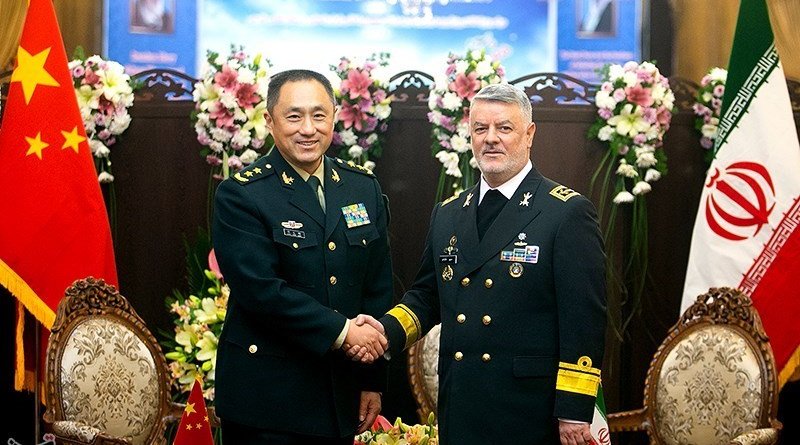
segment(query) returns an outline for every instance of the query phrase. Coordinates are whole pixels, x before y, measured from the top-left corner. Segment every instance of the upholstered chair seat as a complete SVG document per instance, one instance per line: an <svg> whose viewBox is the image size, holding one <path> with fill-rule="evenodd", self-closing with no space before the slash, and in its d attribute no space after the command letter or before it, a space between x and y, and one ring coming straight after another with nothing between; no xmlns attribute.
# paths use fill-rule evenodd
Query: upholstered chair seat
<svg viewBox="0 0 800 445"><path fill-rule="evenodd" d="M112 444L159 444L165 442L164 433L166 422L180 418L181 407L170 402L166 363L158 344L125 298L112 287L102 281L89 278L75 282L59 305L47 352L47 409L45 420L48 427L57 437L58 443Z"/></svg>
<svg viewBox="0 0 800 445"><path fill-rule="evenodd" d="M683 315L656 353L649 369L646 382L644 408L636 411L610 414L608 418L611 432L638 430L647 431L652 444L677 445L773 444L777 438L779 423L775 420L776 408L776 376L772 352L757 313L746 295L736 290L724 288L715 288L700 297Z"/></svg>

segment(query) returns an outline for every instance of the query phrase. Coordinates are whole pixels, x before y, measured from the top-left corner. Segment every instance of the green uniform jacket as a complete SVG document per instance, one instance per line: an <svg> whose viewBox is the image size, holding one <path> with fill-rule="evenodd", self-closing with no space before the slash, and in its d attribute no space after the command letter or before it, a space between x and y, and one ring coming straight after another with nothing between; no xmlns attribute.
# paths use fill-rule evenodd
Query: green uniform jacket
<svg viewBox="0 0 800 445"><path fill-rule="evenodd" d="M526 177L479 243L476 222L479 193L477 186L434 208L421 267L415 282L399 304L381 319L389 337L391 355L396 356L441 321L438 412L442 444L557 444L557 418L591 422L603 354L606 320L603 246L595 211L588 199L544 177L534 168Z"/></svg>
<svg viewBox="0 0 800 445"><path fill-rule="evenodd" d="M324 158L324 185L327 212L323 213L315 193L282 157L276 148L220 185L216 193L213 226L213 243L220 268L231 291L226 319L219 344L216 366L216 405L218 415L225 420L258 428L328 437L353 436L358 423L358 409L361 390L384 391L386 384L385 363L370 367L350 362L342 352L331 350L347 319L362 313L381 315L391 306L392 276L387 234L388 211L378 183L372 174L337 159Z"/></svg>

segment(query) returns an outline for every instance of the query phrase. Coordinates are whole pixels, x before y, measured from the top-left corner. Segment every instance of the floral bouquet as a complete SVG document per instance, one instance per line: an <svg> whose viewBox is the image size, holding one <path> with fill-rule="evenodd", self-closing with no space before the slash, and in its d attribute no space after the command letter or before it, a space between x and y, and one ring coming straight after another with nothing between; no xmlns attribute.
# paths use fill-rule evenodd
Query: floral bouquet
<svg viewBox="0 0 800 445"><path fill-rule="evenodd" d="M393 425L386 420L383 416L379 416L368 431L356 436L353 445L436 445L439 443L438 434L438 428L435 424L435 419L432 412L429 416L427 424L406 425L398 417Z"/></svg>
<svg viewBox="0 0 800 445"><path fill-rule="evenodd" d="M198 379L203 382L204 397L209 401L214 401L215 367L218 341L226 315L228 298L231 290L223 282L212 250L209 256L209 268L204 270L203 285L193 293L187 296L178 291L174 291L174 296L167 299L167 304L174 317L174 337L162 343L167 352L165 356L169 361L168 365L171 372L171 382L178 391L188 395L194 381Z"/></svg>
<svg viewBox="0 0 800 445"><path fill-rule="evenodd" d="M604 67L601 73L603 82L594 99L598 110L598 119L589 131L589 136L609 143L609 150L606 161L618 160L614 204L634 202L635 197L651 192L651 184L667 173L666 158L662 148L664 134L668 130L672 116L675 99L667 78L661 75L657 67L649 62L638 63L631 61L622 66L614 64ZM633 184L629 193L628 183Z"/></svg>
<svg viewBox="0 0 800 445"><path fill-rule="evenodd" d="M438 202L474 185L474 170L477 166L471 151L469 124L469 111L470 101L483 86L504 82L505 71L499 61L491 59L484 50L471 50L464 58L451 53L448 57L446 70L443 77L437 78L429 97L429 107L428 120L433 124L432 139L432 153L442 164L436 198Z"/></svg>
<svg viewBox="0 0 800 445"><path fill-rule="evenodd" d="M89 146L95 158L95 162L99 183L110 183L115 180L111 171L110 146L116 143L117 139L129 126L131 119L128 109L132 106L134 99L133 93L135 86L120 64L113 61L107 61L96 55L86 58L80 46L75 53L75 60L70 61L68 65L71 73L82 119L88 139Z"/></svg>
<svg viewBox="0 0 800 445"><path fill-rule="evenodd" d="M257 151L266 144L269 136L265 118L270 62L258 54L251 61L241 48L232 46L230 56L224 57L213 51L207 51L207 66L200 81L195 84L193 95L195 106L192 116L198 140L204 147L201 152L213 169L213 176L218 179L224 179L257 159L259 155Z"/></svg>
<svg viewBox="0 0 800 445"><path fill-rule="evenodd" d="M339 157L350 160L371 170L376 166L373 160L381 156L386 132L388 128L388 120L391 113L391 97L387 93L389 80L380 76L380 68L385 68L388 64L389 53L382 53L378 55L373 54L361 65L355 63L346 57L342 57L338 65L330 65L330 69L341 79L341 84L335 95L340 107L332 143L333 147L339 150Z"/></svg>
<svg viewBox="0 0 800 445"><path fill-rule="evenodd" d="M725 89L725 85L727 77L727 70L718 67L712 69L702 78L693 109L696 116L695 127L701 134L700 144L706 151L706 161L709 165L714 155L713 147L718 134L718 127L720 119L722 100Z"/></svg>

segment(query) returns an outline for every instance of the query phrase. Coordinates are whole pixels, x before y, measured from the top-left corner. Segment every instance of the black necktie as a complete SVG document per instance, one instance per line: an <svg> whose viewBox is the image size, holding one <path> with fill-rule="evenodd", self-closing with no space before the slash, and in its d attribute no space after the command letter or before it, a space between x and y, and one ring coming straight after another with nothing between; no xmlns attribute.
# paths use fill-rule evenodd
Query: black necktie
<svg viewBox="0 0 800 445"><path fill-rule="evenodd" d="M323 212L324 214L325 210L325 203L324 192L320 181L318 177L312 175L308 178L307 183L311 188L314 192L314 193L317 198Z"/></svg>
<svg viewBox="0 0 800 445"><path fill-rule="evenodd" d="M491 225L494 220L508 201L508 200L502 193L495 189L491 189L487 191L477 209L477 227L479 239L482 239L485 233Z"/></svg>

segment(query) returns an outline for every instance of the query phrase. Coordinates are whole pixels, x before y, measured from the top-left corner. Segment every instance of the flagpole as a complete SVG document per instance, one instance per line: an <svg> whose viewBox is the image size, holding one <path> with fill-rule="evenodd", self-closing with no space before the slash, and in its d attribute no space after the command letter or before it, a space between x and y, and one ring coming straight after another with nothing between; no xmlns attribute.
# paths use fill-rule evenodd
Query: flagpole
<svg viewBox="0 0 800 445"><path fill-rule="evenodd" d="M32 443L37 444L39 439L40 435L39 401L40 399L40 381L39 376L40 354L40 326L38 322L35 325L35 354L34 385L34 417L35 421L34 428L34 439Z"/></svg>

